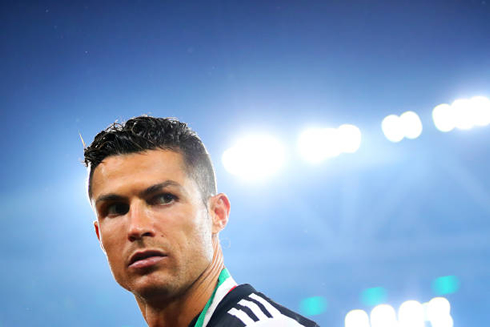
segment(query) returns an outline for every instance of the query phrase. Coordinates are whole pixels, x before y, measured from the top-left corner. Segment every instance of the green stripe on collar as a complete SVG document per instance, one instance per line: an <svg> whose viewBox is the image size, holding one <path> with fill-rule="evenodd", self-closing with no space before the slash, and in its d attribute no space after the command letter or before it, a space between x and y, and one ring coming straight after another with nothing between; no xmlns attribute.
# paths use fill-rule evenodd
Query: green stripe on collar
<svg viewBox="0 0 490 327"><path fill-rule="evenodd" d="M214 299L217 289L231 276L229 272L225 267L221 272L219 276L217 285L214 290L211 297L210 298L207 302L204 308L200 314L198 319L195 325L195 327L202 327L204 322L205 316L210 306Z"/></svg>

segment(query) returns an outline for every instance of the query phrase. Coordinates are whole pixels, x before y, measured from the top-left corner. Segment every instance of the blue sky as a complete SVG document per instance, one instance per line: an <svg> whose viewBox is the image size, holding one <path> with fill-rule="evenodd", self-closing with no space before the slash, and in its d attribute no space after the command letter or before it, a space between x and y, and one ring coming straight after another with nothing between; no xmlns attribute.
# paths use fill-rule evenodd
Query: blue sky
<svg viewBox="0 0 490 327"><path fill-rule="evenodd" d="M0 326L143 326L143 321L132 296L115 284L92 229L93 214L86 198L81 135L89 143L96 133L117 119L123 120L142 114L176 117L189 123L203 138L215 162L220 190L231 196L232 214L228 228L222 235L226 263L237 282L250 283L279 302L299 311L301 299L321 295L328 304L325 312L313 317L323 326L342 326L345 314L351 309L372 309L359 301L361 292L369 287L385 287L389 303L396 307L405 300L414 299L424 302L435 296L429 285L438 276L456 275L460 281L460 291L449 295L456 327L489 324L490 260L490 178L488 173L490 128L439 133L431 123L431 110L438 104L479 95L490 97L490 4L483 1L302 1L70 1L8 1L1 4L0 117L1 178L0 195L2 229L0 267L2 293ZM219 158L243 134L267 131L284 141L290 151L285 168L273 178L257 183L244 183L226 172ZM360 151L311 167L293 152L297 136L308 126L336 127L344 123L356 124L364 134ZM383 117L412 110L419 114L425 127L420 138L392 144L383 137L380 126Z"/></svg>

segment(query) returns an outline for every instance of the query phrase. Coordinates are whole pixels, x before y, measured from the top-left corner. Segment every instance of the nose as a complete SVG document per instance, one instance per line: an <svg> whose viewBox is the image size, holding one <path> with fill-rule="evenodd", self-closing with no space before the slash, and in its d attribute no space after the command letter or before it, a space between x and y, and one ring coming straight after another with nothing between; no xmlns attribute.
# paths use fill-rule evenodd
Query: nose
<svg viewBox="0 0 490 327"><path fill-rule="evenodd" d="M150 237L155 235L154 227L152 218L148 213L143 203L134 203L130 206L129 215L128 238L132 242L141 240L145 237Z"/></svg>

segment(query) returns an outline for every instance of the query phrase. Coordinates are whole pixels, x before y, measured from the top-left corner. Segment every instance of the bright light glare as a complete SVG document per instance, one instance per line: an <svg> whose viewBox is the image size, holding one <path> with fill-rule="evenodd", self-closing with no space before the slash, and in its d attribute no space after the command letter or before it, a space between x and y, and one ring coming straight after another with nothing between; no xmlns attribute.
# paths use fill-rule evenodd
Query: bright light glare
<svg viewBox="0 0 490 327"><path fill-rule="evenodd" d="M430 322L431 327L454 327L453 319L450 314L450 302L445 298L441 297L437 297L423 304L417 301L413 300L406 301L401 304L398 311L398 321L395 310L391 305L383 304L375 306L372 310L369 319L366 312L362 310L353 310L348 313L345 318L345 327L422 327L426 326L426 321Z"/></svg>
<svg viewBox="0 0 490 327"><path fill-rule="evenodd" d="M341 153L341 149L339 139L339 134L337 130L332 128L311 128L301 134L298 141L299 152L306 161L313 163L318 163L328 158L335 157Z"/></svg>
<svg viewBox="0 0 490 327"><path fill-rule="evenodd" d="M485 126L490 125L490 99L480 96L476 96L478 97L474 97L470 100L472 104L474 116L474 124L477 126Z"/></svg>
<svg viewBox="0 0 490 327"><path fill-rule="evenodd" d="M386 138L390 141L396 143L401 141L404 137L404 131L399 117L395 115L389 115L383 119L382 124L381 123L382 130Z"/></svg>
<svg viewBox="0 0 490 327"><path fill-rule="evenodd" d="M411 111L407 111L400 116L400 119L404 133L404 136L410 139L414 139L420 136L422 132L423 126L422 128L422 123L419 117L415 112Z"/></svg>
<svg viewBox="0 0 490 327"><path fill-rule="evenodd" d="M425 327L424 316L424 308L422 304L417 301L411 300L409 301L403 302L398 311L398 316L400 327Z"/></svg>
<svg viewBox="0 0 490 327"><path fill-rule="evenodd" d="M393 327L397 325L396 313L394 308L390 305L385 304L381 304L373 308L370 314L371 327Z"/></svg>
<svg viewBox="0 0 490 327"><path fill-rule="evenodd" d="M345 327L370 327L368 313L363 310L353 310L349 312L348 312L345 318Z"/></svg>
<svg viewBox="0 0 490 327"><path fill-rule="evenodd" d="M223 164L226 170L232 174L251 180L260 179L273 174L281 168L285 159L285 151L283 145L273 137L265 135L257 135L244 138L238 141L235 145L224 152L222 158Z"/></svg>
<svg viewBox="0 0 490 327"><path fill-rule="evenodd" d="M445 298L441 297L437 297L430 300L427 309L427 315L429 320L433 324L442 321L447 321L447 317L450 317L450 305L449 301Z"/></svg>
<svg viewBox="0 0 490 327"><path fill-rule="evenodd" d="M458 99L453 102L452 106L455 116L456 127L459 129L466 130L471 129L474 125L474 116L472 108L471 103L468 99Z"/></svg>
<svg viewBox="0 0 490 327"><path fill-rule="evenodd" d="M419 117L415 112L411 111L407 111L400 116L394 115L390 115L384 118L382 122L382 128L383 132L387 139L393 142L399 142L405 137L410 139L414 139L420 136L423 128L422 123Z"/></svg>
<svg viewBox="0 0 490 327"><path fill-rule="evenodd" d="M359 148L361 143L361 132L359 128L354 125L344 124L339 127L337 131L338 133L341 151L345 153L352 153L356 152Z"/></svg>
<svg viewBox="0 0 490 327"><path fill-rule="evenodd" d="M447 316L438 320L432 321L431 322L431 326L434 327L453 327L454 325L453 319L451 316Z"/></svg>
<svg viewBox="0 0 490 327"><path fill-rule="evenodd" d="M447 104L443 104L436 106L433 110L432 115L434 123L437 129L443 132L449 132L453 130L456 126L456 119L453 108Z"/></svg>
<svg viewBox="0 0 490 327"><path fill-rule="evenodd" d="M448 132L454 129L455 127L462 130L467 130L477 126L486 126L490 124L490 100L487 98L482 96L478 96L470 99L458 99L453 102L451 106L444 104L435 107L432 114L435 126L442 132Z"/></svg>

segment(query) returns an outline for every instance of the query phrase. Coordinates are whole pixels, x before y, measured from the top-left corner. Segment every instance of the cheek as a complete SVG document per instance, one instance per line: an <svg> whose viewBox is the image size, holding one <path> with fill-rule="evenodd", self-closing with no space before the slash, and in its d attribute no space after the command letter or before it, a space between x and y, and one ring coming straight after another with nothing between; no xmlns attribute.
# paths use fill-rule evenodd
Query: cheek
<svg viewBox="0 0 490 327"><path fill-rule="evenodd" d="M200 218L200 222L196 228L196 232L195 239L199 244L197 245L200 249L204 256L208 259L212 259L213 254L212 237L212 227L210 223L210 218L207 214Z"/></svg>
<svg viewBox="0 0 490 327"><path fill-rule="evenodd" d="M193 215L189 215L186 217L194 217L194 219L185 219L181 220L182 224L177 228L181 231L179 243L186 249L181 249L186 252L188 256L194 256L198 255L201 257L209 257L210 252L212 257L211 227L209 223L209 217L204 213L196 214L194 211Z"/></svg>
<svg viewBox="0 0 490 327"><path fill-rule="evenodd" d="M120 239L122 238L122 231L117 229L117 225L113 224L106 224L100 228L101 243L108 259L110 264L111 263L118 260L122 256L118 253L122 252L123 246ZM121 237L116 237L117 234Z"/></svg>

